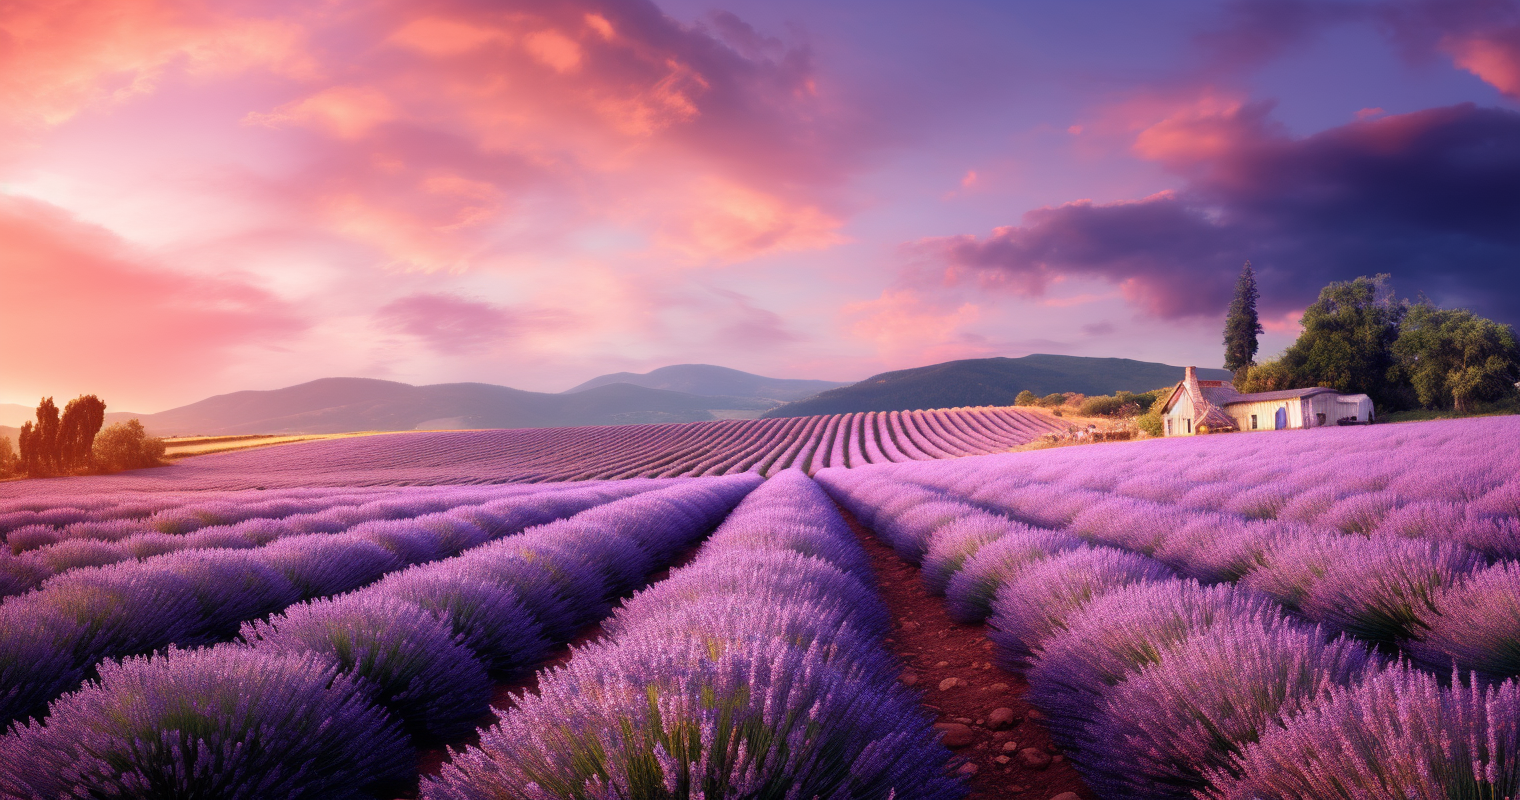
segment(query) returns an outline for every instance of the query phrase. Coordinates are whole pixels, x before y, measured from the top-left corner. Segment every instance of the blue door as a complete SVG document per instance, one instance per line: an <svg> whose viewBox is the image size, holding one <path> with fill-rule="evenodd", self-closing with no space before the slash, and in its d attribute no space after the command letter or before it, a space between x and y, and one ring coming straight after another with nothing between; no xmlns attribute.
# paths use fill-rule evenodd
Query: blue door
<svg viewBox="0 0 1520 800"><path fill-rule="evenodd" d="M1275 420L1275 430L1281 430L1287 428L1287 415L1285 407L1281 407L1276 411Z"/></svg>

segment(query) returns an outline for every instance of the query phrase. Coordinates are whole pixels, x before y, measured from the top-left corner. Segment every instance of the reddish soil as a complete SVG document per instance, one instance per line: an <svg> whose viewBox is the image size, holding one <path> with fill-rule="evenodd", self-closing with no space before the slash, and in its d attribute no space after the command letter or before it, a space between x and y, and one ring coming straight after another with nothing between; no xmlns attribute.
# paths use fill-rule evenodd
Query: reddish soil
<svg viewBox="0 0 1520 800"><path fill-rule="evenodd" d="M903 681L925 692L924 706L937 716L937 723L957 726L954 732L969 741L952 749L963 761L961 771L974 770L968 781L972 800L1007 798L1048 800L1069 792L1083 799L1095 797L1038 722L1039 713L1022 699L1027 685L1020 676L995 667L985 626L957 624L948 615L943 598L930 595L921 581L919 569L898 557L892 549L841 508L871 559L881 592L893 616L893 634L885 643L905 662ZM1012 726L998 730L993 712L997 709L1012 709Z"/></svg>

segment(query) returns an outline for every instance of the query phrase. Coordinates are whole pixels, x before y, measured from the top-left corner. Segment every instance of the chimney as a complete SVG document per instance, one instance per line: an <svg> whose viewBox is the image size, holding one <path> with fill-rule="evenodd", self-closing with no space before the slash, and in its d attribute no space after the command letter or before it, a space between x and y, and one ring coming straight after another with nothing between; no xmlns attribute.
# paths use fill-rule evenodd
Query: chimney
<svg viewBox="0 0 1520 800"><path fill-rule="evenodd" d="M1197 380L1196 367L1194 366L1187 366L1185 369L1184 381L1190 384Z"/></svg>

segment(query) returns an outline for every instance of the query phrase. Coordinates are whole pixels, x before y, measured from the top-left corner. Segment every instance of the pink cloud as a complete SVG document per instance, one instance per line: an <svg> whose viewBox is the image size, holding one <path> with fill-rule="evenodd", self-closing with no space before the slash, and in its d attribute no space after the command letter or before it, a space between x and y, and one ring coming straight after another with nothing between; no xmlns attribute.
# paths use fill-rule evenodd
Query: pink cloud
<svg viewBox="0 0 1520 800"><path fill-rule="evenodd" d="M417 338L435 352L448 355L462 355L493 351L532 330L557 327L566 321L563 313L509 308L451 294L424 293L409 295L390 302L378 310L376 318L382 327Z"/></svg>
<svg viewBox="0 0 1520 800"><path fill-rule="evenodd" d="M154 404L229 368L228 354L241 347L274 347L306 326L288 305L235 277L193 277L168 270L139 255L108 231L77 221L61 209L36 201L0 195L0 262L7 298L5 313L0 315L0 340L10 343L0 351L0 373L7 376L7 390L28 394L96 391L117 408L124 402Z"/></svg>
<svg viewBox="0 0 1520 800"><path fill-rule="evenodd" d="M1455 65L1475 75L1512 99L1520 100L1520 25L1464 35L1450 35L1442 39L1441 47L1452 56Z"/></svg>

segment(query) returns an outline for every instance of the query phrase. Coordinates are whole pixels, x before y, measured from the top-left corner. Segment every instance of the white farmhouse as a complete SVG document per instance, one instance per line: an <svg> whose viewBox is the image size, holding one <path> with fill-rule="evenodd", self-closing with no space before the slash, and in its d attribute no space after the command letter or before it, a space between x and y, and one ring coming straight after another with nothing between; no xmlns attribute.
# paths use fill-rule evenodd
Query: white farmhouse
<svg viewBox="0 0 1520 800"><path fill-rule="evenodd" d="M1185 377L1168 397L1163 414L1164 433L1168 436L1185 436L1197 434L1201 428L1208 432L1266 430L1305 428L1344 423L1370 423L1374 417L1373 403L1366 394L1343 394L1333 389L1323 387L1245 394L1238 392L1227 381L1199 381L1195 366L1185 368Z"/></svg>

